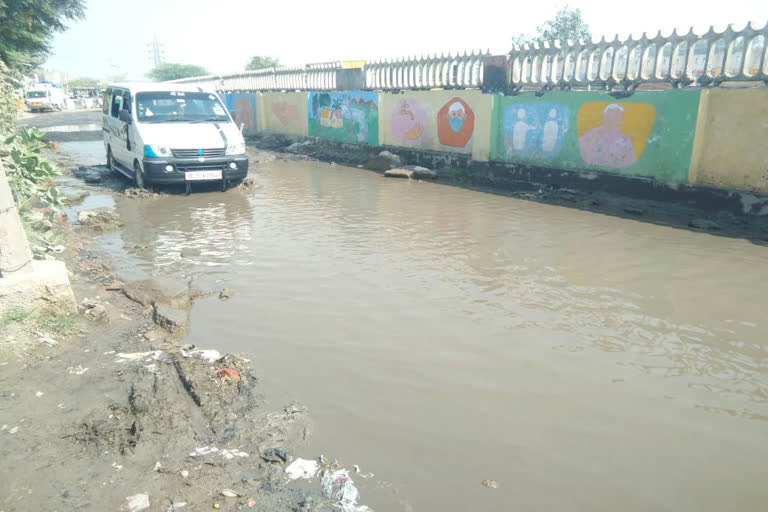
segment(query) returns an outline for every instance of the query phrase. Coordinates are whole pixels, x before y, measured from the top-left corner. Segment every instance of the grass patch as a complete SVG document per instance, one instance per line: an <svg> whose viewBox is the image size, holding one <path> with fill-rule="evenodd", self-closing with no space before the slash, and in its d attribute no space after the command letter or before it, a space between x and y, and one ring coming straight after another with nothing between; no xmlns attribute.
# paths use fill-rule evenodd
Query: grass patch
<svg viewBox="0 0 768 512"><path fill-rule="evenodd" d="M19 323L24 321L30 316L30 312L18 308L7 310L0 318L0 329L4 328L13 323Z"/></svg>
<svg viewBox="0 0 768 512"><path fill-rule="evenodd" d="M44 315L36 318L36 323L37 327L61 336L68 336L77 333L77 325L74 317L67 315Z"/></svg>

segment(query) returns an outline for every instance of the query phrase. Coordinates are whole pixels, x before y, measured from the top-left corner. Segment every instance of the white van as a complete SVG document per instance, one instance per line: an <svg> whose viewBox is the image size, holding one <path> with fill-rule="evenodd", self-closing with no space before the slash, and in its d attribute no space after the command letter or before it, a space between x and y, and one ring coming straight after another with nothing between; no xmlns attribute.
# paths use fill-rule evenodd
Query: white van
<svg viewBox="0 0 768 512"><path fill-rule="evenodd" d="M65 92L59 85L48 83L35 83L30 86L25 93L25 102L28 109L32 112L62 110L67 107L67 102Z"/></svg>
<svg viewBox="0 0 768 512"><path fill-rule="evenodd" d="M157 83L126 83L111 85L105 90L103 100L103 132L107 166L133 179L138 188L156 184L185 184L186 192L190 194L192 182L220 181L222 190L246 177L248 166L244 140L234 121L216 93L192 85Z"/></svg>

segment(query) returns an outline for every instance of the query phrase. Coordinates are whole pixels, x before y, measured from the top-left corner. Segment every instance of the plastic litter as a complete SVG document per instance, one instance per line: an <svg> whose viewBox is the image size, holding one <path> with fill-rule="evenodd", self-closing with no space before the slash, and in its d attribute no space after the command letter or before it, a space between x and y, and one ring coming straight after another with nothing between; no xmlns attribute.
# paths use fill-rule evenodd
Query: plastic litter
<svg viewBox="0 0 768 512"><path fill-rule="evenodd" d="M223 489L221 492L222 495L226 497L237 497L240 495L234 491L230 489Z"/></svg>
<svg viewBox="0 0 768 512"><path fill-rule="evenodd" d="M159 471L162 467L161 463L158 461L154 464L153 471Z"/></svg>
<svg viewBox="0 0 768 512"><path fill-rule="evenodd" d="M58 342L54 339L48 336L43 336L39 338L40 342L47 345L51 347L58 345Z"/></svg>
<svg viewBox="0 0 768 512"><path fill-rule="evenodd" d="M41 391L37 391L35 395L37 398L38 396L38 398L43 396L44 394L45 393Z"/></svg>
<svg viewBox="0 0 768 512"><path fill-rule="evenodd" d="M221 378L230 378L232 381L237 382L241 379L241 375L236 369L232 368L220 368L217 373L217 376Z"/></svg>
<svg viewBox="0 0 768 512"><path fill-rule="evenodd" d="M174 512L186 506L187 502L180 502L172 504L168 509L167 512Z"/></svg>
<svg viewBox="0 0 768 512"><path fill-rule="evenodd" d="M119 353L115 354L115 362L119 362L119 363L131 361L144 361L150 359L157 360L163 352L161 351L150 351L148 352L124 353Z"/></svg>
<svg viewBox="0 0 768 512"><path fill-rule="evenodd" d="M345 469L334 471L326 471L323 475L321 482L324 494L330 498L339 501L334 506L334 510L338 510L342 512L370 512L370 508L366 506L358 506L359 493L348 473L349 472Z"/></svg>
<svg viewBox="0 0 768 512"><path fill-rule="evenodd" d="M230 460L236 457L249 457L248 453L235 449L223 449L219 450L216 446L204 446L203 447L199 447L189 454L189 456L194 457L199 457L214 453L216 453L226 459Z"/></svg>
<svg viewBox="0 0 768 512"><path fill-rule="evenodd" d="M146 494L138 494L132 496L126 497L127 503L120 509L129 512L139 512L147 509L150 507L149 496Z"/></svg>
<svg viewBox="0 0 768 512"><path fill-rule="evenodd" d="M317 461L298 458L288 466L285 470L291 480L296 480L301 478L306 479L312 478L316 475L319 468Z"/></svg>
<svg viewBox="0 0 768 512"><path fill-rule="evenodd" d="M89 368L79 365L75 367L70 367L68 368L68 372L73 375L82 375L89 370Z"/></svg>
<svg viewBox="0 0 768 512"><path fill-rule="evenodd" d="M247 504L248 508L252 508L256 503L254 499L250 497L249 497L247 501Z"/></svg>
<svg viewBox="0 0 768 512"><path fill-rule="evenodd" d="M208 350L194 350L190 352L186 353L183 351L180 353L185 357L197 356L204 359L210 363L213 363L218 360L222 358L221 354L216 350L210 349Z"/></svg>
<svg viewBox="0 0 768 512"><path fill-rule="evenodd" d="M185 480L188 477L189 473L190 472L186 470L182 470L181 472L180 470L180 474Z"/></svg>
<svg viewBox="0 0 768 512"><path fill-rule="evenodd" d="M482 483L485 487L494 489L498 487L498 485L496 481L494 480L483 480Z"/></svg>

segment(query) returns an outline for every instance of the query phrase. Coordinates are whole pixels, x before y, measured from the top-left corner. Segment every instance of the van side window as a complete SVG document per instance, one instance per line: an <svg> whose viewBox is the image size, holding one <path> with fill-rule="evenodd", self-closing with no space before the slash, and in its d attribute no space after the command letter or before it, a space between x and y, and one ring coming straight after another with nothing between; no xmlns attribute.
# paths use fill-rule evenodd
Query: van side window
<svg viewBox="0 0 768 512"><path fill-rule="evenodd" d="M123 95L123 99L122 110L126 110L131 113L131 99L130 92L125 92Z"/></svg>
<svg viewBox="0 0 768 512"><path fill-rule="evenodd" d="M104 115L108 114L110 110L110 93L109 91L105 91L102 95L102 111Z"/></svg>
<svg viewBox="0 0 768 512"><path fill-rule="evenodd" d="M111 116L115 118L118 117L122 102L122 96L119 95L119 92L116 92L112 98L111 111Z"/></svg>

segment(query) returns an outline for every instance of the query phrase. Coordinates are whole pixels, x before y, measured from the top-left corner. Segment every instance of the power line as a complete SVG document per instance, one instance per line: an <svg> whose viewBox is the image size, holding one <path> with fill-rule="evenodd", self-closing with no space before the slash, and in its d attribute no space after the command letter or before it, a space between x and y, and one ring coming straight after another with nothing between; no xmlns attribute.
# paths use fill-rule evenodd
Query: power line
<svg viewBox="0 0 768 512"><path fill-rule="evenodd" d="M148 44L149 52L154 62L155 68L163 62L163 56L162 45L158 41L155 34L152 41Z"/></svg>

